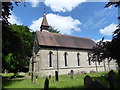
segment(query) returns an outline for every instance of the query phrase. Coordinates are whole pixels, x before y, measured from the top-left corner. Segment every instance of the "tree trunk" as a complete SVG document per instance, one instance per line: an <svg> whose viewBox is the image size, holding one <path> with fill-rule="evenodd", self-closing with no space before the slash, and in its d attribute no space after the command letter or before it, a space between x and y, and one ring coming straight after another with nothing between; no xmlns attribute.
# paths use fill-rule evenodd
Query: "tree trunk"
<svg viewBox="0 0 120 90"><path fill-rule="evenodd" d="M105 61L105 60L103 61L104 65L104 69L106 72Z"/></svg>
<svg viewBox="0 0 120 90"><path fill-rule="evenodd" d="M95 61L96 71L97 72L98 72L97 61Z"/></svg>

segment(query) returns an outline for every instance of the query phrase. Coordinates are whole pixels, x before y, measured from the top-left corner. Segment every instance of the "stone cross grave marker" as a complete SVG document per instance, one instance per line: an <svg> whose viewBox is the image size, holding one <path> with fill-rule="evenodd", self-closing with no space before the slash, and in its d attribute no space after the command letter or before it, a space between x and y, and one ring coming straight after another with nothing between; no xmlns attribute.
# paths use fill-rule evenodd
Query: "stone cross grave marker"
<svg viewBox="0 0 120 90"><path fill-rule="evenodd" d="M91 77L88 75L86 75L84 79L84 86L87 87L93 82Z"/></svg>
<svg viewBox="0 0 120 90"><path fill-rule="evenodd" d="M72 69L70 72L70 76L73 80L74 76L74 71Z"/></svg>
<svg viewBox="0 0 120 90"><path fill-rule="evenodd" d="M110 70L108 74L109 81L110 85L110 89L114 89L114 84L115 78L115 74L113 70Z"/></svg>

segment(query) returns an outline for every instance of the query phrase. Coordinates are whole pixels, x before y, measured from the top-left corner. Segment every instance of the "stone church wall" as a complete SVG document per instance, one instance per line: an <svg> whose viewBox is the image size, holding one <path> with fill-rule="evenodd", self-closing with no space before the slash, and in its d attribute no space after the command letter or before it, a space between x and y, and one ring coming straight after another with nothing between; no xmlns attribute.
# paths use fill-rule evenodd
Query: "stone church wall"
<svg viewBox="0 0 120 90"><path fill-rule="evenodd" d="M37 52L35 60L37 62L34 64L35 68L34 66L34 71L40 76L44 76L55 75L55 71L58 71L59 75L68 74L69 74L72 69L74 72L75 73L86 73L95 72L96 70L95 62L89 62L91 63L89 66L88 55L88 50L84 50L72 49L54 48L39 48L41 49ZM111 61L108 67L108 63L106 59L104 64L104 62L99 63L101 64L99 66L98 62L96 62L97 64L97 69L99 72L107 70L114 69L112 70L116 69L116 66L115 61ZM52 53L52 67L49 67L49 54L50 50ZM67 66L65 66L65 62L64 55L65 51L67 54ZM80 55L80 66L78 66L77 55L78 52Z"/></svg>

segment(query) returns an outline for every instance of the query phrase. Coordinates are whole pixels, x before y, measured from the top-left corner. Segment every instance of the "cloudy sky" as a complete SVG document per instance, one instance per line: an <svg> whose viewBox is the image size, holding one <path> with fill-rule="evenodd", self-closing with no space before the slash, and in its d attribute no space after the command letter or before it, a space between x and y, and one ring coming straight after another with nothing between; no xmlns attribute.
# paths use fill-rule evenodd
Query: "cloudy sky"
<svg viewBox="0 0 120 90"><path fill-rule="evenodd" d="M111 40L112 36L111 36L116 27L117 23L118 23L117 19L118 13L118 9L112 6L113 7L108 8L104 8L107 2L103 2L102 0L97 0L100 2L94 2L94 0L89 1L89 2L86 0L43 0L45 1L37 0L29 0L29 2L26 2L26 6L25 8L23 3L18 4L20 5L18 6L14 5L14 8L12 12L11 10L12 15L10 17L9 21L13 24L24 25L29 27L32 31L40 30L40 26L42 21L42 19L44 12L44 8L46 8L46 15L48 22L48 24L54 27L59 30L62 34L66 34L75 36L82 37L90 38L96 41L102 39L102 37L105 37L106 40Z"/></svg>

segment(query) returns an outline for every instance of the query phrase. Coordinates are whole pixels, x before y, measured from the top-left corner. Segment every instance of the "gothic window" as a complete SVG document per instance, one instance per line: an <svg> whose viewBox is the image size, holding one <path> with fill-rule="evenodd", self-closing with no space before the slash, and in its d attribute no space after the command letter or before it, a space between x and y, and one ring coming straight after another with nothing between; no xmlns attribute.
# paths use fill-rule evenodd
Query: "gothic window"
<svg viewBox="0 0 120 90"><path fill-rule="evenodd" d="M77 53L77 58L78 66L80 66L80 55L81 54Z"/></svg>
<svg viewBox="0 0 120 90"><path fill-rule="evenodd" d="M49 67L52 67L52 56L53 52L51 50L49 53Z"/></svg>
<svg viewBox="0 0 120 90"><path fill-rule="evenodd" d="M67 66L67 55L68 55L66 51L64 54L65 66Z"/></svg>

